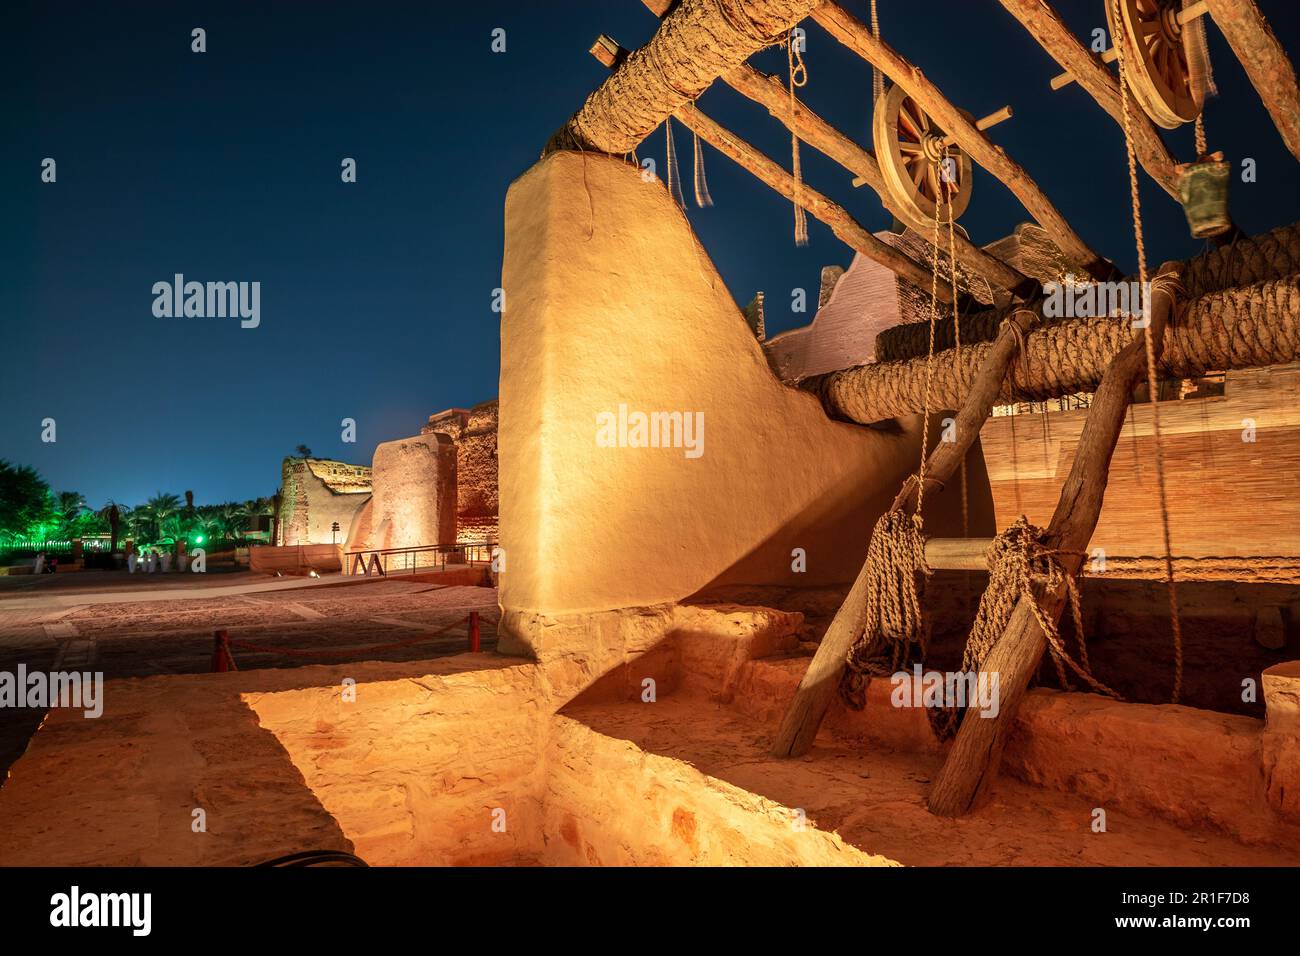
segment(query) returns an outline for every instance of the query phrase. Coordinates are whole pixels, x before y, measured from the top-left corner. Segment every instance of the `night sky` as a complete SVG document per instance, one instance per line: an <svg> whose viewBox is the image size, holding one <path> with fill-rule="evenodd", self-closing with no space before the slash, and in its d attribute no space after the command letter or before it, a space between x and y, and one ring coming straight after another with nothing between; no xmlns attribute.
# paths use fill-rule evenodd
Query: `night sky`
<svg viewBox="0 0 1300 956"><path fill-rule="evenodd" d="M56 490L80 490L93 508L110 498L133 506L157 491L192 491L200 504L272 494L282 458L303 442L318 456L368 463L376 443L416 433L430 413L495 398L499 371L498 315L490 308L501 272L504 192L606 72L586 51L601 31L633 49L651 37L657 21L637 0L438 3L48 2L7 4L0 39L0 316L4 331L0 458L36 467ZM1087 242L1128 271L1135 266L1122 132L1078 87L1049 92L1056 65L994 0L879 0L883 37L976 116L1010 103L1017 116L990 134L1030 171ZM767 293L769 335L811 319L790 313L791 288L816 289L821 265L850 262L851 252L813 219L809 248L793 247L791 206L707 146L707 173L715 206L688 215L740 305L761 288ZM1295 220L1300 172L1220 34L1209 30L1220 95L1206 111L1211 148L1257 160L1258 183L1233 185L1233 216L1248 234ZM870 145L870 69L809 21L807 102L840 129ZM196 280L261 282L261 325L242 330L237 319L155 318L152 285L177 273ZM719 83L699 106L789 168L789 134L761 109ZM1196 253L1179 208L1143 176L1144 213L1151 264ZM996 240L1027 216L991 176L977 172L974 200L961 222L979 244ZM849 173L805 147L805 177L874 230L890 224L873 193L850 188ZM1293 58L1300 55L1300 3L1262 0L1261 6ZM1057 0L1056 7L1080 37L1104 23L1102 0ZM1189 126L1166 136L1177 156L1192 158ZM753 62L769 72L782 68L784 52L768 50ZM690 133L677 127L678 156L689 171ZM340 182L342 158L357 159L358 183ZM57 160L57 184L39 181L44 157ZM207 53L191 53L191 29L207 30ZM662 129L639 152L663 160ZM357 421L357 444L343 444L339 422ZM40 441L44 418L57 421L57 443ZM505 28L507 52L491 52L492 30ZM866 21L867 0L843 4Z"/></svg>

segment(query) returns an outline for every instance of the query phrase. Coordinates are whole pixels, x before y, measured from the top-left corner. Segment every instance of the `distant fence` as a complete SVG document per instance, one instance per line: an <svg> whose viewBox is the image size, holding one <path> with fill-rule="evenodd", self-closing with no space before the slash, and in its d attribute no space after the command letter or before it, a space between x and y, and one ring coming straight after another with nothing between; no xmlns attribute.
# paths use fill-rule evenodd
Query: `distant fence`
<svg viewBox="0 0 1300 956"><path fill-rule="evenodd" d="M43 551L49 557L71 557L74 552L72 540L0 539L0 559L17 559L34 558ZM106 554L110 552L110 538L85 538L81 540L82 554ZM118 543L121 551L122 541Z"/></svg>
<svg viewBox="0 0 1300 956"><path fill-rule="evenodd" d="M352 575L387 575L435 570L445 570L448 565L477 565L490 563L495 542L460 542L453 545L427 545L402 548L364 549L348 552L344 557L344 573Z"/></svg>

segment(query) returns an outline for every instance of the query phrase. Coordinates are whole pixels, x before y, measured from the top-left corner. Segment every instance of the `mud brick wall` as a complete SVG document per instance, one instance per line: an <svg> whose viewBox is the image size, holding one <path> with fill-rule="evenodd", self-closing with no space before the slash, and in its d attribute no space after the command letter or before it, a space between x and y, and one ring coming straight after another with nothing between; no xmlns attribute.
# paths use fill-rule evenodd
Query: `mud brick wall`
<svg viewBox="0 0 1300 956"><path fill-rule="evenodd" d="M498 527L498 478L497 447L498 401L494 399L467 409L453 409L433 415L422 429L423 433L437 432L448 435L457 446L457 541L462 542L496 540Z"/></svg>
<svg viewBox="0 0 1300 956"><path fill-rule="evenodd" d="M283 460L280 510L281 544L289 546L345 542L352 519L371 492L371 467L338 461L306 458L287 457ZM330 528L336 520L341 526L336 536Z"/></svg>

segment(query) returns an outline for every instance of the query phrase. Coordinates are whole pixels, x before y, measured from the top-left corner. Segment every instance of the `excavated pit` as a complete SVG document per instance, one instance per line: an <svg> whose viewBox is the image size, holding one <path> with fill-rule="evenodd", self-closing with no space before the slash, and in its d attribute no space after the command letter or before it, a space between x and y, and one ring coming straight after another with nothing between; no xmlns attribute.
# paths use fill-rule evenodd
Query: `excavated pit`
<svg viewBox="0 0 1300 956"><path fill-rule="evenodd" d="M925 810L926 792L944 756L921 711L889 707L887 685L873 686L865 712L832 709L815 750L799 760L776 760L767 755L774 730L807 662L801 614L723 604L677 609L661 641L610 670L571 700L556 689L557 666L468 653L434 661L357 664L115 681L99 721L53 711L0 792L0 864L244 865L309 848L349 849L373 865L1294 865L1300 862L1300 828L1278 817L1265 800L1260 720L1181 707L1118 704L1089 695L1040 690L1030 693L990 800L960 821L936 818ZM1093 832L1096 808L1106 810L1106 832ZM206 833L192 830L196 808L206 815Z"/></svg>

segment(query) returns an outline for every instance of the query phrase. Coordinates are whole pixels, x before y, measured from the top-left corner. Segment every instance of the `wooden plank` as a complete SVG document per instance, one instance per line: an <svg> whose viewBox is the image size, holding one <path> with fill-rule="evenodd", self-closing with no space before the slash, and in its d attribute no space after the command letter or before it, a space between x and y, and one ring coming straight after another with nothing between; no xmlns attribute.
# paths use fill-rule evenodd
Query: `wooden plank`
<svg viewBox="0 0 1300 956"><path fill-rule="evenodd" d="M827 0L812 11L812 17L837 40L879 69L900 85L973 160L1000 180L1021 202L1033 218L1045 229L1067 258L1100 280L1117 277L1115 267L1092 250L1073 229L1025 170L994 144L913 65L873 34L868 27L832 0Z"/></svg>
<svg viewBox="0 0 1300 956"><path fill-rule="evenodd" d="M863 227L842 207L806 184L796 184L794 178L776 163L747 142L708 117L692 104L686 104L671 114L704 140L792 202L797 200L802 207L829 227L835 235L855 250L888 268L896 274L922 288L931 288L931 273L928 267L917 262L901 251L879 239ZM603 62L606 55L612 60L619 60L622 49L603 33L591 51ZM952 304L951 287L946 283L938 283L937 296L946 304Z"/></svg>

